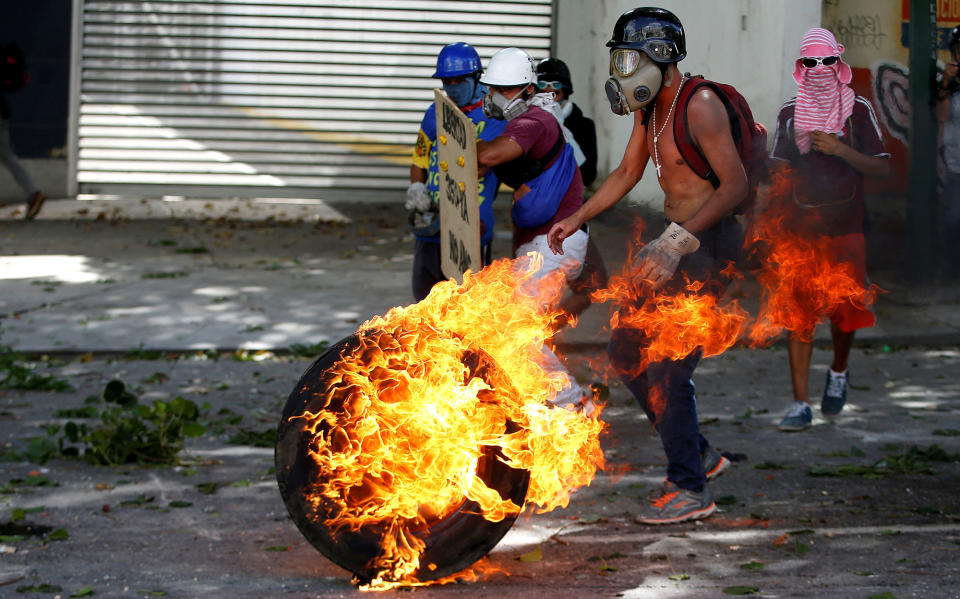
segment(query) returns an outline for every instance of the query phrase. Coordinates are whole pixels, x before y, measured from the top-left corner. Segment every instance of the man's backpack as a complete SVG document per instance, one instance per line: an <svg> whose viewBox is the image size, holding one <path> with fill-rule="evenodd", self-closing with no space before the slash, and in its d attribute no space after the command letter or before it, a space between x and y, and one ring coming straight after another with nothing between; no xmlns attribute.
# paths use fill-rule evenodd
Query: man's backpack
<svg viewBox="0 0 960 599"><path fill-rule="evenodd" d="M723 102L729 117L733 139L747 175L750 187L747 197L738 205L734 212L738 214L749 213L755 201L758 185L767 173L767 130L762 124L755 121L747 101L733 86L707 80L700 76L695 76L684 85L677 101L677 116L674 120L674 140L679 152L687 164L698 176L709 181L716 189L720 182L701 151L694 143L689 132L689 124L687 120L687 104L695 92L704 86L709 87Z"/></svg>
<svg viewBox="0 0 960 599"><path fill-rule="evenodd" d="M0 44L0 91L7 92L15 92L25 87L29 80L25 57L19 46L14 42Z"/></svg>

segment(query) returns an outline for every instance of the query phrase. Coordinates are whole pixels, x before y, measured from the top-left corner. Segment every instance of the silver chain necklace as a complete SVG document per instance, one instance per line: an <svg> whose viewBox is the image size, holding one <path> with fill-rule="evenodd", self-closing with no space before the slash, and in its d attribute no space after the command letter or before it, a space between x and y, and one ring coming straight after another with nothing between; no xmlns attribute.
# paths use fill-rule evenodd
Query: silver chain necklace
<svg viewBox="0 0 960 599"><path fill-rule="evenodd" d="M659 160L658 149L658 142L660 137L670 120L676 104L686 76L682 75L677 91L669 109L668 114L659 132L656 129L656 104L654 103L652 114L652 129L654 133L653 142L654 140L654 150L653 161L656 168L658 178L662 178L661 173L661 164Z"/></svg>

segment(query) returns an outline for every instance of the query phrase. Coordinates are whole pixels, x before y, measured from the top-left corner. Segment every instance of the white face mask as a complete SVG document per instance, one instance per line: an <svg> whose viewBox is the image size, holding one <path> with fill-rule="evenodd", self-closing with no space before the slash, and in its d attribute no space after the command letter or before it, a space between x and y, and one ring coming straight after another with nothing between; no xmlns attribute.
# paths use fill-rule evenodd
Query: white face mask
<svg viewBox="0 0 960 599"><path fill-rule="evenodd" d="M527 105L523 98L523 93L519 93L512 99L508 99L498 91L493 91L483 97L483 111L487 117L509 121L527 111Z"/></svg>

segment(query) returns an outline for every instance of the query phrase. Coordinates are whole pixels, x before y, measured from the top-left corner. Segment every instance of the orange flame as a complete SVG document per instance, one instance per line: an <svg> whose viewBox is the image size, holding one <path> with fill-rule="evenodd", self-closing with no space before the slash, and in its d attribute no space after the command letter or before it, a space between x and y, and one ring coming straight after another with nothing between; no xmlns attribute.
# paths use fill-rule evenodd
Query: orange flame
<svg viewBox="0 0 960 599"><path fill-rule="evenodd" d="M571 490L589 483L605 462L598 438L605 424L566 410L550 408L548 401L568 383L566 373L548 372L541 365L540 348L553 333L551 325L557 314L544 306L555 304L564 285L560 273L537 282L535 294L530 291L539 261L530 257L513 261L499 260L478 273L467 273L461 286L450 280L437 285L423 302L394 309L361 325L361 346L334 364L335 380L327 393L342 408L301 415L313 437L310 456L327 476L313 487L306 499L319 514L321 506L335 506L334 515L323 523L332 531L369 527L383 531L379 555L373 564L378 574L366 589L379 590L415 583L424 543L412 532L460 507L465 500L475 501L484 519L494 522L518 514L523 507L503 498L476 474L484 448L499 448L500 460L510 466L531 473L526 500L543 512L568 505Z"/></svg>
<svg viewBox="0 0 960 599"><path fill-rule="evenodd" d="M844 304L863 310L874 302L879 288L873 285L866 287L859 281L853 265L839 258L837 239L814 233L822 223L811 222L809 216L799 214L796 206L791 203L792 191L796 186L796 174L788 168L781 168L774 176L769 190L767 207L748 232L747 245L760 256L762 263L756 274L763 290L763 300L755 322L750 329L749 335L752 345L767 344L785 329L801 340L811 341L816 326Z"/></svg>
<svg viewBox="0 0 960 599"><path fill-rule="evenodd" d="M633 328L644 332L649 341L642 358L635 366L631 374L635 375L645 371L650 364L664 359L679 360L701 347L705 357L722 353L736 343L749 317L735 300L722 305L718 296L705 290L703 282L688 280L684 292L676 294L660 290L653 292L645 281L638 281L636 274L639 265L632 259L625 264L623 273L610 278L608 288L593 292L591 299L596 302L612 300L620 303L610 321L610 328ZM726 266L724 272L729 276L734 272L732 264Z"/></svg>

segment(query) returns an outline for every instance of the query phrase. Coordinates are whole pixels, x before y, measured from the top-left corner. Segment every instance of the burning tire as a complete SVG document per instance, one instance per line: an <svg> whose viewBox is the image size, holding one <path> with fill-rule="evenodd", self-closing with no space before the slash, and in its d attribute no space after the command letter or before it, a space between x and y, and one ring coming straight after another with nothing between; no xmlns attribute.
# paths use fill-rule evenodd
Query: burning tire
<svg viewBox="0 0 960 599"><path fill-rule="evenodd" d="M431 581L462 571L491 550L508 531L519 512L505 512L496 521L484 516L477 502L464 496L447 504L443 509L420 510L414 517L362 521L352 516L343 519L345 502L356 494L361 502L394 479L380 474L373 482L348 488L349 498L332 496L327 485L334 475L315 458L321 450L327 458L339 448L358 449L347 441L337 441L337 431L331 431L338 416L358 411L355 387L346 386L340 367L346 356L363 363L369 353L378 353L380 348L402 343L405 331L367 331L352 335L333 346L306 370L285 404L278 431L275 456L278 485L287 510L304 537L327 558L356 575L361 585L384 575L384 555L399 546L416 545L420 550L415 570L403 572L394 582ZM497 445L478 445L475 476L500 497L493 500L522 507L530 479L528 471L507 466ZM507 388L516 394L506 374L485 351L465 350L460 357L464 380L480 379L490 388L477 395ZM371 379L378 378L386 403L404 402L401 384L380 366L372 369ZM499 434L511 432L512 423L508 420ZM416 452L420 447L412 443L409 450Z"/></svg>

